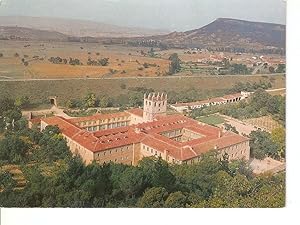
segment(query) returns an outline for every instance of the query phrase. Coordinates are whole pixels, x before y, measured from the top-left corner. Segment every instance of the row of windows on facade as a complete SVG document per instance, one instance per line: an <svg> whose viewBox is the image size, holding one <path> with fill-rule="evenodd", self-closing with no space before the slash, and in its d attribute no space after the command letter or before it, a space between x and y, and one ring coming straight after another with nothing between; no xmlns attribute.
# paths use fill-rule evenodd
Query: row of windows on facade
<svg viewBox="0 0 300 225"><path fill-rule="evenodd" d="M105 125L95 126L91 126L86 128L86 130L91 131L93 131L102 130L115 128L127 126L129 124L125 122L120 122L122 123L114 123Z"/></svg>
<svg viewBox="0 0 300 225"><path fill-rule="evenodd" d="M105 156L107 154L111 154L121 152L125 152L123 151L129 150L129 146L127 146L125 147L118 148L111 150L102 152L102 155ZM101 155L101 153L97 153L97 156L100 157Z"/></svg>
<svg viewBox="0 0 300 225"><path fill-rule="evenodd" d="M128 155L127 157L122 157L118 159L116 158L117 159L106 160L108 161L103 161L104 165L106 163L117 162L121 162L129 159ZM132 161L129 163L132 164Z"/></svg>
<svg viewBox="0 0 300 225"><path fill-rule="evenodd" d="M149 152L155 156L156 157L160 157L162 156L161 152L159 152L156 150L152 148L151 148L148 146L143 145L143 150L145 150ZM181 161L174 159L176 158L174 158L167 156L166 159L168 162L178 163Z"/></svg>
<svg viewBox="0 0 300 225"><path fill-rule="evenodd" d="M81 123L83 126L88 125L97 124L98 122L102 123L106 122L106 120L100 120L98 121L94 120L96 121L91 121L81 122ZM115 118L109 119L107 120L108 123L111 122L117 121L130 120L129 117L117 117L119 118Z"/></svg>

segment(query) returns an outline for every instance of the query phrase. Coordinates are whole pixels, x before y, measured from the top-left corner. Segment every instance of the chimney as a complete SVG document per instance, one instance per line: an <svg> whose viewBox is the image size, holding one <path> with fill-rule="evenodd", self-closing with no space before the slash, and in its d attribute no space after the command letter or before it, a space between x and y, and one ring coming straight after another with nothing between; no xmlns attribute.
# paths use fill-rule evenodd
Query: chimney
<svg viewBox="0 0 300 225"><path fill-rule="evenodd" d="M222 134L222 131L220 129L218 133L218 138L221 138Z"/></svg>
<svg viewBox="0 0 300 225"><path fill-rule="evenodd" d="M167 160L168 154L168 150L165 149L164 152L166 162Z"/></svg>

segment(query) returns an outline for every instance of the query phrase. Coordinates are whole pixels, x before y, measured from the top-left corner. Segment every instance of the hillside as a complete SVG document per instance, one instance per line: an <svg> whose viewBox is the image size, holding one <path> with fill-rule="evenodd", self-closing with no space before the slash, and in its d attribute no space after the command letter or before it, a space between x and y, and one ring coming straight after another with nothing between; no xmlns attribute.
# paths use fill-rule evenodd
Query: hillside
<svg viewBox="0 0 300 225"><path fill-rule="evenodd" d="M273 49L285 49L285 32L286 30L285 25L257 22L253 22L226 18L220 18L201 28L184 32L174 32L167 35L153 36L148 38L159 42L170 45L173 47L190 47L231 48L260 49L264 48Z"/></svg>
<svg viewBox="0 0 300 225"><path fill-rule="evenodd" d="M124 27L113 25L90 21L57 18L37 17L13 16L0 16L0 26L16 27L14 26L29 28L33 29L53 31L61 33L70 36L83 37L87 36L92 37L138 37L155 35L166 34L166 31L140 28L134 28Z"/></svg>
<svg viewBox="0 0 300 225"><path fill-rule="evenodd" d="M47 31L34 29L19 27L4 27L0 26L0 41L1 39L8 40L42 40L63 41L67 41L69 37L61 33L53 31Z"/></svg>

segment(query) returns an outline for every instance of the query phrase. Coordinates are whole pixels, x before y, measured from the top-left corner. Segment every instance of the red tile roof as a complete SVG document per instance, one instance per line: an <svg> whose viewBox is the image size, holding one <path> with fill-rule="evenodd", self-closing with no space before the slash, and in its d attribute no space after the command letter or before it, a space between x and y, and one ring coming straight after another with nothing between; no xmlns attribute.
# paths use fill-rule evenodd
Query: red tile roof
<svg viewBox="0 0 300 225"><path fill-rule="evenodd" d="M178 160L185 160L199 156L199 155L212 149L217 145L219 149L248 140L249 139L231 132L221 133L222 129L204 124L198 122L182 115L170 115L168 116L161 117L156 121L148 122L135 125L104 130L93 132L89 132L79 127L72 123L72 120L68 120L60 117L43 118L42 120L49 125L58 125L62 133L84 147L93 152L97 152L110 149L133 144L134 143L143 143L161 152L168 151L168 154ZM161 132L176 130L178 129L187 129L202 135L202 137L200 138L184 142L178 142L162 135ZM222 134L221 137L218 136Z"/></svg>
<svg viewBox="0 0 300 225"><path fill-rule="evenodd" d="M130 109L125 111L127 112L134 115L141 117L143 117L143 110L138 108L133 108L135 109Z"/></svg>
<svg viewBox="0 0 300 225"><path fill-rule="evenodd" d="M130 115L128 113L124 112L116 112L118 113L104 114L96 114L91 116L81 117L80 117L69 119L72 123L76 123L85 121L89 121L102 120L116 118L125 117L129 117Z"/></svg>

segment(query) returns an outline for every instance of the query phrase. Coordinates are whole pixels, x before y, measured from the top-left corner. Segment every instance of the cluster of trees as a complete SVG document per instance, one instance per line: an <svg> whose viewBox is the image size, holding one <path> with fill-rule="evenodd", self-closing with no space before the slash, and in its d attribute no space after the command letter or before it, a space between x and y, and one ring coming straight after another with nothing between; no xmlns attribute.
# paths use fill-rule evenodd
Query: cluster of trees
<svg viewBox="0 0 300 225"><path fill-rule="evenodd" d="M97 97L95 93L89 93L81 100L75 99L71 99L66 102L66 106L69 108L82 108L82 109L86 108L101 107L103 108L108 107L112 107L112 99L107 97L108 96L101 96Z"/></svg>
<svg viewBox="0 0 300 225"><path fill-rule="evenodd" d="M98 66L107 66L109 63L109 58L104 58L96 60L92 60L91 58L88 58L87 65Z"/></svg>
<svg viewBox="0 0 300 225"><path fill-rule="evenodd" d="M285 177L284 173L272 176L267 176L254 177L246 162L240 161L230 163L225 159L221 161L216 158L214 154L203 155L202 161L193 165L175 165L171 166L161 159L153 158L143 158L137 167L120 164L114 164L100 165L94 162L86 167L78 157L70 157L64 160L64 166L60 166L53 174L44 173L42 166L37 163L23 169L27 184L23 190L12 190L14 184L7 174L0 174L0 179L4 181L4 191L0 192L0 198L1 206L8 207L105 207L109 208L124 207L158 208L163 207L169 208L216 207L283 207L285 203Z"/></svg>
<svg viewBox="0 0 300 225"><path fill-rule="evenodd" d="M136 87L134 88L129 88L127 94L122 94L116 97L110 97L103 95L98 96L94 93L88 93L84 98L80 100L76 99L71 99L66 102L66 106L69 108L81 108L102 107L102 108L109 107L139 107L143 105L143 99L144 93L148 93L153 92L155 91L152 89L145 88L141 87ZM126 89L126 85L121 85L121 89Z"/></svg>
<svg viewBox="0 0 300 225"><path fill-rule="evenodd" d="M5 97L0 97L0 132L4 131L5 130L10 130L17 129L23 126L23 125L25 121L21 120L22 116L21 110L22 104L24 102L19 102L18 99L15 101L9 98ZM27 99L26 97L22 97L21 99Z"/></svg>
<svg viewBox="0 0 300 225"><path fill-rule="evenodd" d="M0 141L0 164L20 164L39 161L37 162L41 163L48 162L53 162L57 161L61 159L65 159L71 156L69 149L58 128L49 126L42 133L34 129L27 129L27 125L26 123L22 124L24 125L13 130L9 130L5 132L3 137Z"/></svg>
<svg viewBox="0 0 300 225"><path fill-rule="evenodd" d="M233 63L235 64L231 64L229 68L230 74L242 74L247 75L245 74L250 74L250 70L248 69L246 65L242 64Z"/></svg>
<svg viewBox="0 0 300 225"><path fill-rule="evenodd" d="M74 59L70 57L68 61L66 58L62 58L58 56L56 57L52 57L48 59L51 63L56 64L62 64L77 65L83 65L80 61L80 60L76 58Z"/></svg>
<svg viewBox="0 0 300 225"><path fill-rule="evenodd" d="M64 58L62 58L58 56L56 57L52 57L48 59L48 60L54 64L67 64L68 62L68 60Z"/></svg>
<svg viewBox="0 0 300 225"><path fill-rule="evenodd" d="M160 42L162 41L155 40L149 39L151 40L144 40L128 41L127 44L129 45L137 47L139 46L146 47L156 48L156 47L160 49L161 50L166 50L172 47L172 45L169 45L171 44Z"/></svg>
<svg viewBox="0 0 300 225"><path fill-rule="evenodd" d="M155 63L151 64L152 63L145 63L143 64L144 68L155 67L159 66Z"/></svg>
<svg viewBox="0 0 300 225"><path fill-rule="evenodd" d="M249 136L250 138L250 144L251 156L256 158L259 159L263 159L266 157L271 157L276 159L280 159L285 158L285 129L283 128L278 128L273 130L271 134L267 132L263 131L252 131Z"/></svg>
<svg viewBox="0 0 300 225"><path fill-rule="evenodd" d="M240 82L236 83L229 91L232 93L233 92L239 92L243 91L252 92L259 89L268 89L272 88L272 83L270 82L265 82L261 80L257 83L257 82L252 83L248 82L244 83Z"/></svg>
<svg viewBox="0 0 300 225"><path fill-rule="evenodd" d="M252 94L248 100L244 100L236 103L216 106L211 106L193 110L190 115L191 117L196 118L202 116L206 116L218 112L239 119L243 119L254 118L269 115L273 116L273 118L280 122L283 125L285 125L285 97L281 96L272 96L262 89L258 89L254 94Z"/></svg>

